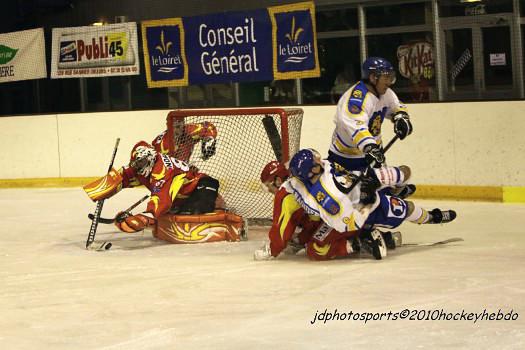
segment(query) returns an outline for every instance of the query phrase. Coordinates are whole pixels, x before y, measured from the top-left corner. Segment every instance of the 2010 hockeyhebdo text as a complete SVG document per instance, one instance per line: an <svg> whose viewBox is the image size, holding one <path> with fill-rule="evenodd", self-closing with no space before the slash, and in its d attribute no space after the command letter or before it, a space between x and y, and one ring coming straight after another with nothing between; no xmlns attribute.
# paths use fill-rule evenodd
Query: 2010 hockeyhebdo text
<svg viewBox="0 0 525 350"><path fill-rule="evenodd" d="M480 312L470 312L463 310L454 312L450 312L443 309L404 309L400 311L376 312L356 312L352 310L343 312L339 312L337 308L329 312L327 308L323 311L317 310L313 318L310 322L312 325L321 323L324 324L331 321L357 321L365 323L375 321L467 321L475 323L483 321L517 321L520 315L512 309L510 311L499 309L496 311L491 311L484 309Z"/></svg>

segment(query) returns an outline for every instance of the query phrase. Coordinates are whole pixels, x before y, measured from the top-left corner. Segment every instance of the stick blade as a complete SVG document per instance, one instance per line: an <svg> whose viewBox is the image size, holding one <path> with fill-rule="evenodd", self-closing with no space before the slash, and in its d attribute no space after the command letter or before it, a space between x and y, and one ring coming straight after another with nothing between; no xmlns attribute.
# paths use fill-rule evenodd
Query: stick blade
<svg viewBox="0 0 525 350"><path fill-rule="evenodd" d="M88 245L86 245L86 249L88 250L95 251L104 251L108 250L112 247L112 243L110 242L105 241L101 242L94 242Z"/></svg>
<svg viewBox="0 0 525 350"><path fill-rule="evenodd" d="M403 247L408 247L427 246L437 246L447 244L449 243L460 242L464 241L464 239L459 237L454 237L452 238L440 241L428 243L404 243L400 246Z"/></svg>
<svg viewBox="0 0 525 350"><path fill-rule="evenodd" d="M105 224L112 224L116 221L115 220L114 218L105 218L101 217L98 219L98 223ZM94 220L94 214L90 213L89 212L88 217L90 220Z"/></svg>

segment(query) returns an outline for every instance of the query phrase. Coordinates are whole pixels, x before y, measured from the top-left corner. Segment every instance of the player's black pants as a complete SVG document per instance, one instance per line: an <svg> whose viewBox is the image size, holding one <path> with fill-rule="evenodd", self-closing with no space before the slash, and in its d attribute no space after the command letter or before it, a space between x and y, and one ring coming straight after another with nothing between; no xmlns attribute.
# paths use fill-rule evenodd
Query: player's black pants
<svg viewBox="0 0 525 350"><path fill-rule="evenodd" d="M218 195L219 181L211 177L207 176L200 179L195 190L190 195L183 203L180 207L173 207L170 209L170 213L179 214L200 214L213 212L215 208L215 203Z"/></svg>

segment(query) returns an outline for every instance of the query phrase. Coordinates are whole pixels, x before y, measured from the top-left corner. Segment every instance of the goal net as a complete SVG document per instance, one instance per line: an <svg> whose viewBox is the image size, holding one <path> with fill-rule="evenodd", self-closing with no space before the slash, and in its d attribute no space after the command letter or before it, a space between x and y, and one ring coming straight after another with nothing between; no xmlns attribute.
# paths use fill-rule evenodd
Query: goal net
<svg viewBox="0 0 525 350"><path fill-rule="evenodd" d="M248 219L268 219L272 217L273 195L263 189L260 182L261 171L268 162L275 160L287 162L299 148L303 109L267 108L250 108L243 109L176 110L168 115L168 130L170 154L176 158L187 161L191 165L196 167L201 171L219 180L220 184L219 192L224 199L227 209ZM212 141L202 141L211 135L216 137L216 153L207 159L203 153L203 144L210 145Z"/></svg>

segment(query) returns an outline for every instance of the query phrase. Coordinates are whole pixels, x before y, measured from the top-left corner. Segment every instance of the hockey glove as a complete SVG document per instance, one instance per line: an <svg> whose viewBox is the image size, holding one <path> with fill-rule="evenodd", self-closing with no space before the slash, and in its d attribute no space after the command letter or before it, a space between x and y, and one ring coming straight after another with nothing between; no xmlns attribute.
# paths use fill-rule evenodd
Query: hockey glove
<svg viewBox="0 0 525 350"><path fill-rule="evenodd" d="M125 216L123 220L119 222L120 221L115 220L115 225L120 231L128 233L132 233L144 230L147 226L152 226L156 223L154 219L146 215L140 214L135 215Z"/></svg>
<svg viewBox="0 0 525 350"><path fill-rule="evenodd" d="M380 168L385 162L385 157L382 150L380 146L376 144L370 144L365 146L363 150L365 154L365 159L368 164L372 167L376 168Z"/></svg>
<svg viewBox="0 0 525 350"><path fill-rule="evenodd" d="M206 161L214 155L215 155L216 151L216 139L214 139L208 138L207 140L203 139L201 142L201 147L202 159Z"/></svg>
<svg viewBox="0 0 525 350"><path fill-rule="evenodd" d="M374 203L376 200L377 195L377 191L381 185L378 179L374 176L372 171L372 175L366 176L361 180L361 183L360 190L361 188L360 201L362 204L367 205Z"/></svg>
<svg viewBox="0 0 525 350"><path fill-rule="evenodd" d="M412 133L413 128L408 115L406 112L405 112L400 111L393 115L392 120L394 123L394 131L397 136L402 140Z"/></svg>

